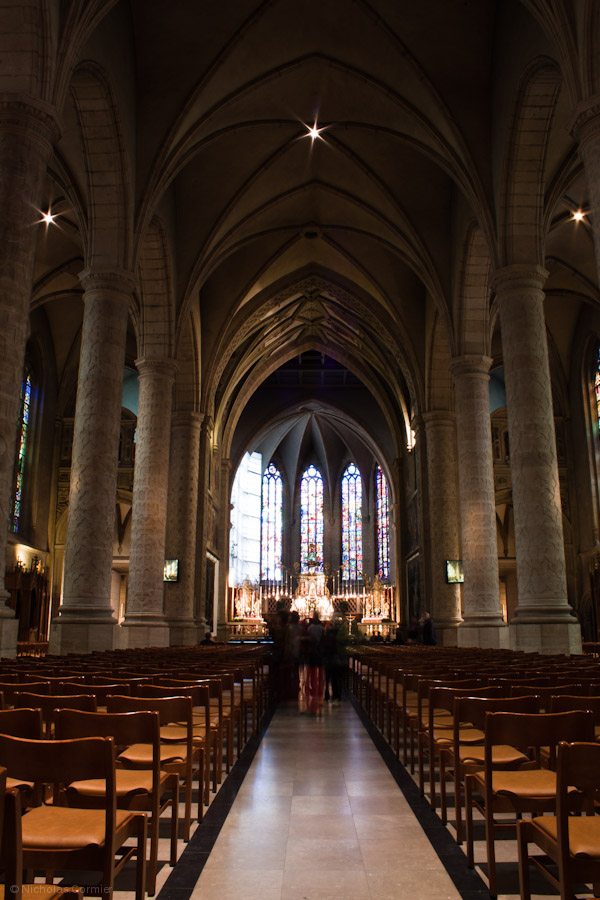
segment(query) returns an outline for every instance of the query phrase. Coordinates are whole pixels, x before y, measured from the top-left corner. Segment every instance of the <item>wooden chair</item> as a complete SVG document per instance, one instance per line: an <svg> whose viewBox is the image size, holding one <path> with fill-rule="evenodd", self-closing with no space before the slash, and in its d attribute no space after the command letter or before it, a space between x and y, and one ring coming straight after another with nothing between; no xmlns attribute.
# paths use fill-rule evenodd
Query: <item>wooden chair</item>
<svg viewBox="0 0 600 900"><path fill-rule="evenodd" d="M184 841L189 841L191 824L192 790L194 776L198 774L199 784L198 809L197 813L198 821L202 821L203 811L203 789L204 753L202 748L194 745L193 734L193 708L191 698L182 696L172 697L132 697L115 695L107 697L107 712L116 713L145 710L158 712L160 726L164 727L174 722L185 722L185 740L179 743L166 743L161 740L160 751L160 770L177 774L183 787L185 808L184 817ZM119 761L125 767L141 769L148 769L152 767L153 751L151 744L141 743L129 747L119 755Z"/></svg>
<svg viewBox="0 0 600 900"><path fill-rule="evenodd" d="M447 805L446 782L448 772L452 771L454 786L456 841L461 845L463 840L462 803L462 787L466 774L480 770L484 767L484 750L485 720L488 712L508 711L512 712L539 713L539 698L532 695L520 698L514 697L476 697L471 694L467 696L456 696L454 703L454 720L451 744L440 749L440 814L443 825L447 825ZM492 765L498 769L504 767L513 768L520 760L525 761L525 754L515 748L505 745L492 747ZM482 736L480 740L473 739L473 734L469 741L464 741L461 724L465 722L470 723L473 729L477 729Z"/></svg>
<svg viewBox="0 0 600 900"><path fill-rule="evenodd" d="M217 759L217 729L212 730L211 721L210 696L208 685L195 683L175 687L153 684L142 686L139 690L140 697L172 697L183 696L191 698L193 706L193 716L192 729L194 746L202 751L205 766L202 779L202 789L203 801L207 806L210 801L210 763L212 754L213 764L213 791L217 791L217 766L221 764ZM160 735L163 742L180 742L186 740L187 726L185 721L174 720L161 726Z"/></svg>
<svg viewBox="0 0 600 900"><path fill-rule="evenodd" d="M22 682L9 683L7 682L0 682L0 692L2 693L6 707L14 706L14 694L24 691L39 694L50 694L50 682L31 682L26 684Z"/></svg>
<svg viewBox="0 0 600 900"><path fill-rule="evenodd" d="M557 765L557 796L556 815L536 817L518 822L519 877L521 900L530 900L530 886L529 868L532 864L560 893L561 900L572 900L574 883L593 883L594 897L600 894L600 818L593 813L600 794L600 745L596 743L561 743L558 750ZM546 856L530 856L527 849L530 843L537 845ZM558 868L558 877L550 870L546 857ZM585 815L569 815L574 811L584 810Z"/></svg>
<svg viewBox="0 0 600 900"><path fill-rule="evenodd" d="M27 810L20 819L23 869L31 871L38 869L50 873L59 870L98 871L102 873L101 892L112 898L115 876L132 857L136 856L136 900L144 900L145 881L146 818L144 813L116 809L114 745L111 738L86 738L64 741L36 741L0 734L0 755L11 777L55 787L60 793L61 802L67 802L66 790L73 781L102 778L106 784L106 801L104 809L93 810L43 803ZM124 855L116 863L115 851L125 849ZM135 846L123 848L127 841L135 837Z"/></svg>
<svg viewBox="0 0 600 900"><path fill-rule="evenodd" d="M54 723L56 711L61 708L74 709L91 712L96 712L96 698L92 695L85 694L67 695L40 695L33 693L17 692L13 697L16 706L41 710L44 724L44 738L50 739L54 731Z"/></svg>
<svg viewBox="0 0 600 900"><path fill-rule="evenodd" d="M56 719L56 738L63 739L98 736L114 738L117 755L117 766L119 761L118 754L134 744L148 744L152 746L152 764L150 769L117 768L115 774L117 806L121 809L146 811L150 813L150 852L148 860L147 891L151 897L155 893L158 855L159 817L171 805L171 826L170 865L175 866L177 859L178 808L178 777L176 773L168 773L160 770L159 713L144 711L122 713L90 712L63 709L58 711ZM75 797L77 804L97 808L105 802L104 785L97 780L72 782L67 791L68 798Z"/></svg>
<svg viewBox="0 0 600 900"><path fill-rule="evenodd" d="M454 687L435 685L429 690L428 715L427 724L420 729L418 735L418 761L420 794L424 796L425 779L424 774L424 759L427 754L429 765L429 787L431 808L435 811L437 805L436 798L436 763L443 748L448 747L452 744L454 733L456 728L461 743L482 743L484 738L483 730L475 726L467 719L456 720L455 700L461 696L469 696L488 699L501 696L503 692L502 686L482 687L471 686Z"/></svg>
<svg viewBox="0 0 600 900"><path fill-rule="evenodd" d="M554 811L556 800L556 773L539 765L541 747L551 747L551 755L560 741L594 741L593 715L586 710L562 713L546 714L530 714L506 712L487 713L486 718L483 770L465 776L465 797L467 852L468 865L473 868L473 808L478 809L485 819L489 888L492 897L497 897L497 882L495 852L495 835L497 831L515 827L514 822L497 821L494 814L508 812L519 815L525 812L535 814ZM505 745L519 749L528 757L526 763L519 759L512 770L494 768L493 747ZM475 792L483 797L483 804L475 800Z"/></svg>

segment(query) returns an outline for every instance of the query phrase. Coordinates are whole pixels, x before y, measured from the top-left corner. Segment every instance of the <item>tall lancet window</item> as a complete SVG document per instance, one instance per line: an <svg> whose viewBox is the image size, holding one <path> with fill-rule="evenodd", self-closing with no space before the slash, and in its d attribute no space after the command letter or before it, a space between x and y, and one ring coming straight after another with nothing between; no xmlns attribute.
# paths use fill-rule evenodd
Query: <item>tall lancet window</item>
<svg viewBox="0 0 600 900"><path fill-rule="evenodd" d="M310 568L314 571L323 572L323 540L324 530L323 507L323 480L320 472L314 465L310 465L303 474L301 482L300 534L301 538L301 570L305 572Z"/></svg>
<svg viewBox="0 0 600 900"><path fill-rule="evenodd" d="M18 443L18 448L16 465L14 495L11 520L13 531L18 532L22 513L23 491L28 438L30 423L32 392L32 380L31 371L27 367L22 383Z"/></svg>
<svg viewBox="0 0 600 900"><path fill-rule="evenodd" d="M342 511L342 576L344 581L355 581L361 579L363 568L362 537L362 481L360 472L354 463L350 463L343 474L341 485Z"/></svg>
<svg viewBox="0 0 600 900"><path fill-rule="evenodd" d="M281 578L282 538L282 476L272 461L264 471L262 481L261 545L261 580L279 582Z"/></svg>
<svg viewBox="0 0 600 900"><path fill-rule="evenodd" d="M376 471L376 493L377 515L377 538L378 560L378 573L380 578L388 578L390 573L389 546L389 499L388 486L386 478L379 465Z"/></svg>
<svg viewBox="0 0 600 900"><path fill-rule="evenodd" d="M600 344L597 351L596 365L594 381L594 387L596 406L595 408L598 428L600 433Z"/></svg>

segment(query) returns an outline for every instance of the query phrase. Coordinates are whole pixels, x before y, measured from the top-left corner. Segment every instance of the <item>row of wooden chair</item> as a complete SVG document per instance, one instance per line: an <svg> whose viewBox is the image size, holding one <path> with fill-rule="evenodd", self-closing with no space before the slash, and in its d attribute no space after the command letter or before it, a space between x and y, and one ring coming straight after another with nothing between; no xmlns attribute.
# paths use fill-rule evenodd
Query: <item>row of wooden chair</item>
<svg viewBox="0 0 600 900"><path fill-rule="evenodd" d="M36 823L47 820L49 829L59 841L67 834L66 828L52 826L56 808L59 822L78 819L80 809L97 824L99 810L106 812L108 782L103 774L82 769L37 771L26 752L20 763L3 739L21 741L20 747L54 761L56 745L66 747L74 741L110 739L115 769L113 776L116 823L135 822L137 855L136 900L156 890L159 817L170 810L170 864L176 864L180 784L183 795L183 838L189 840L192 817L192 784L198 779L197 820L202 820L203 806L209 802L210 787L216 791L224 766L228 772L250 734L256 729L267 702L264 659L246 664L238 657L232 662L223 653L199 665L194 653L195 666L183 671L179 665L140 666L120 667L118 671L61 671L58 665L51 676L39 666L0 675L0 700L17 708L0 710L0 762L9 772L9 793L16 792L25 811L21 821L33 830L24 829L22 841L24 868L31 862ZM79 869L98 867L78 845L72 857L62 854L63 847L34 865L52 875L55 868L67 869L73 859ZM110 893L120 861L111 868L103 856L103 885ZM150 837L147 878L145 872L146 828ZM125 835L121 824L114 840Z"/></svg>
<svg viewBox="0 0 600 900"><path fill-rule="evenodd" d="M557 801L556 748L560 742L593 745L600 729L600 697L588 693L598 693L598 671L594 666L564 663L549 666L547 659L530 666L520 658L518 667L505 664L511 660L503 655L501 667L490 665L489 654L482 653L474 667L474 654L430 653L362 653L354 660L352 682L358 698L375 723L414 770L414 743L416 739L420 789L425 793L425 765L429 764L429 793L432 809L437 808L436 765L440 771L441 821L447 823L447 781L450 776L454 783L457 841L463 842L462 798L464 793L468 865L473 865L473 822L475 810L484 817L490 891L493 897L498 893L494 843L499 829L517 824L499 819L497 814L510 812L518 820L525 812L536 817L540 811L553 812ZM521 857L526 858L521 842L537 840L540 831L523 825L523 835L519 835ZM528 874L521 873L522 890L527 894Z"/></svg>

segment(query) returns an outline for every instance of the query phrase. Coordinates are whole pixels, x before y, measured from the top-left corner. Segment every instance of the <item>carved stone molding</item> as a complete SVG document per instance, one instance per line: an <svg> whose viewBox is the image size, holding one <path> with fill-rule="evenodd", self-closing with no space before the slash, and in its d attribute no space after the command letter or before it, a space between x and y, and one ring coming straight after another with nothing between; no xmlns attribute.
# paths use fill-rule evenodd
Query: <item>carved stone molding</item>
<svg viewBox="0 0 600 900"><path fill-rule="evenodd" d="M543 287L549 275L548 271L541 266L534 264L530 265L512 264L496 270L491 281L491 288L497 294L505 294L515 292L543 292Z"/></svg>
<svg viewBox="0 0 600 900"><path fill-rule="evenodd" d="M79 275L79 279L86 293L100 291L126 295L129 299L134 294L137 288L137 282L135 277L131 272L117 268L107 268L96 267L84 269Z"/></svg>
<svg viewBox="0 0 600 900"><path fill-rule="evenodd" d="M582 101L576 106L572 116L567 125L567 129L578 143L580 148L590 141L600 139L600 93Z"/></svg>
<svg viewBox="0 0 600 900"><path fill-rule="evenodd" d="M489 371L493 361L492 358L484 355L465 355L453 358L450 362L449 368L454 380L463 376L480 376L489 381Z"/></svg>
<svg viewBox="0 0 600 900"><path fill-rule="evenodd" d="M64 126L55 107L36 98L9 94L0 94L0 129L24 132L47 145L53 145L58 141L64 129Z"/></svg>
<svg viewBox="0 0 600 900"><path fill-rule="evenodd" d="M177 362L172 359L157 359L144 357L136 359L135 364L140 377L163 377L174 381L177 370Z"/></svg>

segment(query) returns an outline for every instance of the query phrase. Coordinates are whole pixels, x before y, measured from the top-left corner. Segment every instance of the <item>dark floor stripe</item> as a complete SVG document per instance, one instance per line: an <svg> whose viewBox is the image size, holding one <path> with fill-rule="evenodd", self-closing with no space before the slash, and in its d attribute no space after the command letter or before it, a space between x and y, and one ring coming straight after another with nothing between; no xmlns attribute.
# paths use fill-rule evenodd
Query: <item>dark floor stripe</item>
<svg viewBox="0 0 600 900"><path fill-rule="evenodd" d="M158 895L157 900L188 900L192 893L199 877L242 784L272 718L276 707L272 707L262 719L258 735L249 740L238 759L225 779L217 794L204 814L203 821L197 828Z"/></svg>
<svg viewBox="0 0 600 900"><path fill-rule="evenodd" d="M463 900L489 900L489 891L484 882L474 869L469 869L463 852L436 813L432 811L428 801L420 795L419 789L384 737L364 711L352 694L347 696L407 801L415 817L425 833Z"/></svg>

